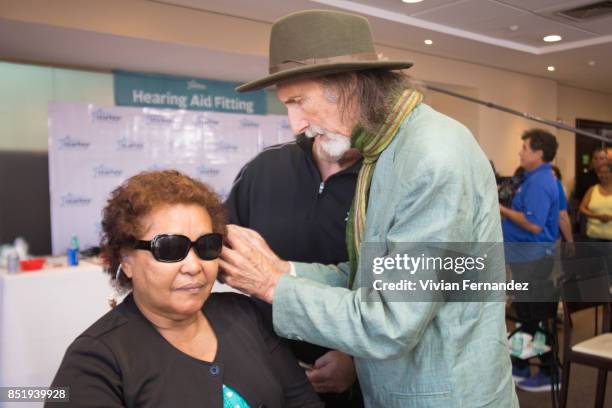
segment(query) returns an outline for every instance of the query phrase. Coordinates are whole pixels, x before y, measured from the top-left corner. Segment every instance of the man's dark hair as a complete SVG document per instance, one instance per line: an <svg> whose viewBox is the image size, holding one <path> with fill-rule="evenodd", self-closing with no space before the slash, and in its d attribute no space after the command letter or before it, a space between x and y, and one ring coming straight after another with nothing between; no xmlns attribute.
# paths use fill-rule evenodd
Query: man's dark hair
<svg viewBox="0 0 612 408"><path fill-rule="evenodd" d="M591 161L598 153L602 153L606 155L607 155L608 148L606 147L601 147L601 146L594 149L591 154Z"/></svg>
<svg viewBox="0 0 612 408"><path fill-rule="evenodd" d="M536 128L527 131L522 135L522 140L529 140L529 145L532 151L542 150L543 154L543 161L550 162L554 159L558 148L558 143L555 137L549 132L545 130Z"/></svg>

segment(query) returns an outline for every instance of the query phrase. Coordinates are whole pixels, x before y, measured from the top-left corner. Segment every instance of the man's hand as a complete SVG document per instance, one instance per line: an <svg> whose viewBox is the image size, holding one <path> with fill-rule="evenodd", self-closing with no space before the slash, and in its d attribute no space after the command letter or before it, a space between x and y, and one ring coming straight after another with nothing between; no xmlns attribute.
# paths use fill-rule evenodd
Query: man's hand
<svg viewBox="0 0 612 408"><path fill-rule="evenodd" d="M317 393L340 393L346 391L349 387L353 385L356 379L356 374L353 362L352 357L341 352L332 350L328 352L315 361L314 368L306 371L306 375Z"/></svg>
<svg viewBox="0 0 612 408"><path fill-rule="evenodd" d="M572 258L576 256L576 247L574 242L566 242L561 244L562 251L562 255L566 258Z"/></svg>
<svg viewBox="0 0 612 408"><path fill-rule="evenodd" d="M220 264L220 279L229 285L243 292L257 297L272 304L274 290L281 276L290 271L290 264L277 256L269 247L263 238L256 231L234 225L228 225L228 235L221 254Z"/></svg>
<svg viewBox="0 0 612 408"><path fill-rule="evenodd" d="M528 220L523 212L514 210L504 206L500 204L500 214L502 218L506 218L523 229L535 235L540 233L543 229L539 225L532 223Z"/></svg>

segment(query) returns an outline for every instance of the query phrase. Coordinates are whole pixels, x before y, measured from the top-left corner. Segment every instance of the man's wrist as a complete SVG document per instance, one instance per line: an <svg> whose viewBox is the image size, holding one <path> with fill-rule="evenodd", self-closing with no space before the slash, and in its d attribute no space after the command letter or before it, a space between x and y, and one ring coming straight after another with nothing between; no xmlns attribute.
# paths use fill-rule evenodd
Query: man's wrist
<svg viewBox="0 0 612 408"><path fill-rule="evenodd" d="M286 261L282 260L284 261L281 261L279 269L282 274L291 274L293 271L294 273L294 267L292 262Z"/></svg>
<svg viewBox="0 0 612 408"><path fill-rule="evenodd" d="M262 295L262 300L270 304L272 304L275 290L282 275L273 275L270 277L270 281L267 288Z"/></svg>
<svg viewBox="0 0 612 408"><path fill-rule="evenodd" d="M500 212L502 216L507 217L509 216L510 210L508 207L501 205L500 206Z"/></svg>
<svg viewBox="0 0 612 408"><path fill-rule="evenodd" d="M267 289L263 295L262 299L268 303L272 304L275 290L281 277L288 274L294 276L295 276L295 269L292 262L280 260L278 264L278 268L276 273L271 274L270 281Z"/></svg>

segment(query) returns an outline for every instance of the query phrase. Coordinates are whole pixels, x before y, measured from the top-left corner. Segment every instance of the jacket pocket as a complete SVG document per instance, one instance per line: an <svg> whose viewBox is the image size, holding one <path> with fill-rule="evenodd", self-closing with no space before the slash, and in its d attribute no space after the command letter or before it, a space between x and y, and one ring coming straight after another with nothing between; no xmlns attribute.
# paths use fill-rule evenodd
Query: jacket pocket
<svg viewBox="0 0 612 408"><path fill-rule="evenodd" d="M389 395L389 403L391 404L385 405L391 408L411 408L415 407L422 408L444 408L452 406L451 399L451 395L450 391L441 391L437 392L412 393L392 392Z"/></svg>

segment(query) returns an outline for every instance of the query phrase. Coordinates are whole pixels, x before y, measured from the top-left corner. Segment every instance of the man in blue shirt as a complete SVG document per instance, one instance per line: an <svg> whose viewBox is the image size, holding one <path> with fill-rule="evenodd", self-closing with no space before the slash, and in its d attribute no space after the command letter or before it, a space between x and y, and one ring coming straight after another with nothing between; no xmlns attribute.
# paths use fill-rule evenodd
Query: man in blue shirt
<svg viewBox="0 0 612 408"><path fill-rule="evenodd" d="M522 135L523 145L519 154L521 167L525 170L524 179L512 201L511 208L500 205L503 235L506 246L506 258L510 265L514 280L521 282L530 282L530 287L550 294L553 290L551 276L554 263L552 255L559 231L559 193L557 181L553 174L550 162L554 159L558 146L556 138L546 130L532 129ZM540 357L542 363L540 372L530 377L528 362L523 360L515 362L512 375L517 379L519 388L529 391L541 391L550 390L551 384L550 374L553 357L549 351ZM531 302L519 301L514 303L517 316L523 324L522 331L535 335L541 320L545 321L556 313L556 302Z"/></svg>

